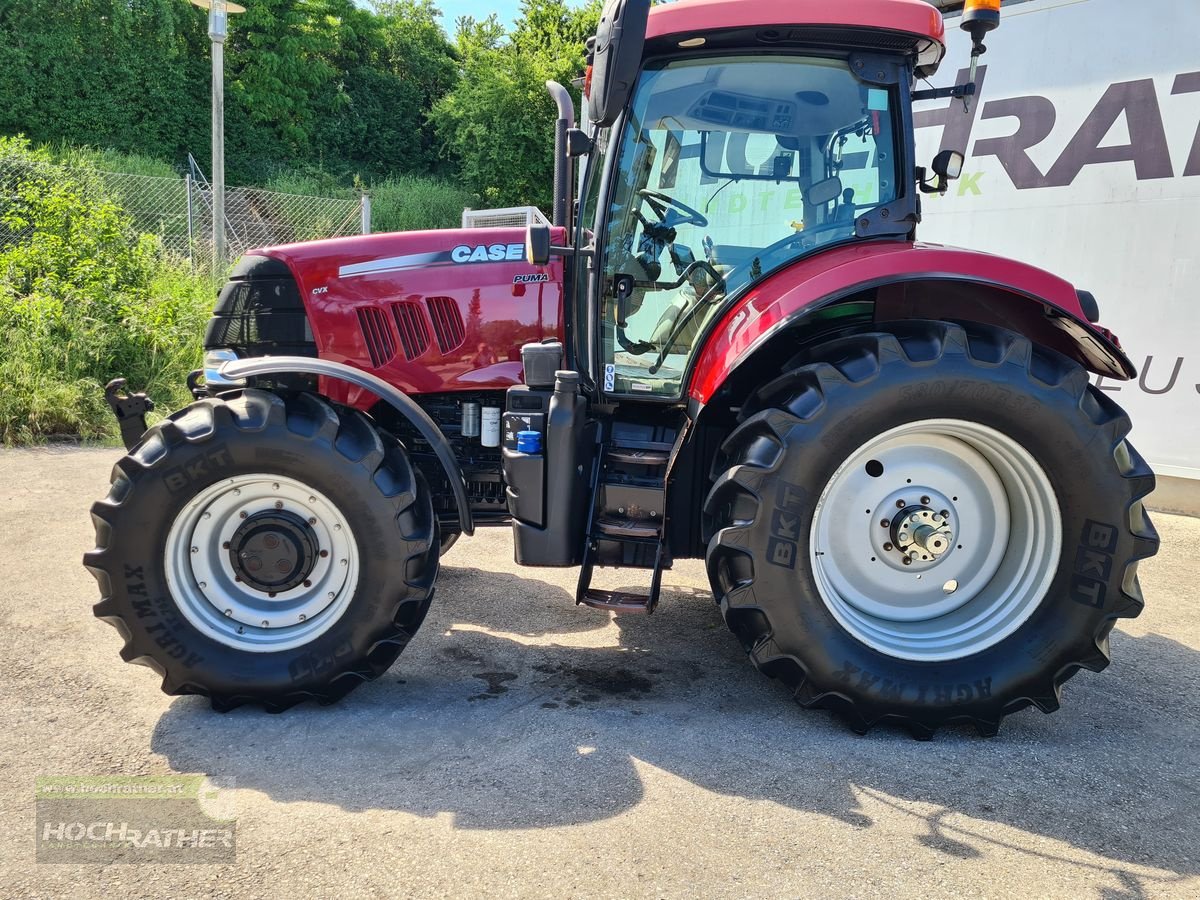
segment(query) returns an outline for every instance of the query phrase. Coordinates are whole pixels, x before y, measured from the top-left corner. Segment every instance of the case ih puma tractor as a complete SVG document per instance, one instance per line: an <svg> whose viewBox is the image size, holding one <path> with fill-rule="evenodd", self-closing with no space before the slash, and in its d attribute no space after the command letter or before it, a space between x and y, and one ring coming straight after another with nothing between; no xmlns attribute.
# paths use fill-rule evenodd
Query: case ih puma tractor
<svg viewBox="0 0 1200 900"><path fill-rule="evenodd" d="M97 547L85 556L103 595L94 611L123 635L123 659L152 666L169 694L204 694L219 711L250 702L276 712L308 699L329 703L388 669L419 628L433 598L441 550L482 526L510 526L519 564L581 568L576 603L617 613L652 613L664 571L677 559L703 558L723 617L758 669L790 686L801 705L832 708L860 732L887 718L924 737L953 721L995 734L1004 715L1031 705L1052 712L1070 675L1107 666L1112 625L1142 610L1136 564L1158 548L1141 500L1154 488L1153 473L1128 442L1129 418L1089 381L1089 372L1126 380L1136 373L1089 294L1029 264L915 241L923 193L943 191L962 166L962 153L942 152L927 172L914 154L913 101L938 97L969 104L975 85L916 90L944 56L943 16L922 0L686 0L650 9L649 0L609 0L593 43L585 88L587 130L576 127L569 92L549 84L559 108L553 224L373 235L254 250L235 266L205 334L206 366L191 379L195 402L145 431L142 396L109 391L131 449L114 469L110 495L93 507ZM999 17L999 0L971 0L962 15L977 57ZM598 567L633 569L644 592L600 590L591 580Z"/></svg>

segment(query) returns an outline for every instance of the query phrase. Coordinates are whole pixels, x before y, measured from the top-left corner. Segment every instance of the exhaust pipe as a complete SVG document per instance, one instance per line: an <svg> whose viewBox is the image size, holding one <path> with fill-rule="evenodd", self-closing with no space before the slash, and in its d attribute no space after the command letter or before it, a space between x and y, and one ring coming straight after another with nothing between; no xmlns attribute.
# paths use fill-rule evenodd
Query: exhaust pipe
<svg viewBox="0 0 1200 900"><path fill-rule="evenodd" d="M570 187L572 179L572 160L568 152L567 139L568 130L574 127L574 106L569 91L562 85L553 81L546 81L546 86L559 109L555 129L555 158L553 184L553 226L569 228Z"/></svg>

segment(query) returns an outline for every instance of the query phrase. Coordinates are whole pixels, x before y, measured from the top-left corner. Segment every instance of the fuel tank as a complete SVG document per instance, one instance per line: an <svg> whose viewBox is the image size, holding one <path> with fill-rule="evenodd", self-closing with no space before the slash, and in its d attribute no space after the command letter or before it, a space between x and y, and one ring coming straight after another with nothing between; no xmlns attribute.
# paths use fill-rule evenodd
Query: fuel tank
<svg viewBox="0 0 1200 900"><path fill-rule="evenodd" d="M483 228L378 234L279 246L250 252L284 261L295 275L319 357L369 370L408 393L422 394L502 389L521 382L521 345L562 336L563 263L559 257L542 267L525 262L525 230L520 228ZM335 401L357 406L368 403L357 388L323 380L321 391ZM557 228L553 240L563 243L565 231Z"/></svg>

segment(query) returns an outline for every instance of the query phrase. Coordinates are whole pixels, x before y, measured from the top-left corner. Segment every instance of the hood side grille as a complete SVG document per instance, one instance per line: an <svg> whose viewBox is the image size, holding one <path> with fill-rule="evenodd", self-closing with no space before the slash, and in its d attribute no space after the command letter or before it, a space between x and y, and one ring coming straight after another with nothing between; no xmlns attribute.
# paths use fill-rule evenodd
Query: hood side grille
<svg viewBox="0 0 1200 900"><path fill-rule="evenodd" d="M465 342L465 326L457 303L450 297L430 297L426 300L439 347L443 354L448 354L460 348Z"/></svg>
<svg viewBox="0 0 1200 900"><path fill-rule="evenodd" d="M374 307L362 307L357 312L359 322L373 366L379 368L387 363L395 356L396 348L394 336L382 311Z"/></svg>
<svg viewBox="0 0 1200 900"><path fill-rule="evenodd" d="M412 361L426 352L430 343L428 326L419 305L414 302L400 302L392 305L392 312L400 338L400 342L406 359Z"/></svg>

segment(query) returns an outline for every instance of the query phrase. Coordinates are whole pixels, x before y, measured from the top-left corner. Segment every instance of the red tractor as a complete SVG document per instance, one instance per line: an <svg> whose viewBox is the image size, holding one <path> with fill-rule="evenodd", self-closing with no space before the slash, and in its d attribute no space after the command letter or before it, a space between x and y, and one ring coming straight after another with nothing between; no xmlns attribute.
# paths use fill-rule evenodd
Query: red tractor
<svg viewBox="0 0 1200 900"><path fill-rule="evenodd" d="M962 166L962 154L942 152L927 173L914 155L913 101L938 97L971 102L974 84L916 91L944 56L944 19L924 0L685 0L651 9L649 0L609 0L593 43L584 92L589 130L576 129L568 91L550 84L559 106L553 225L372 235L255 250L237 264L207 327L205 368L190 379L197 401L143 433L138 397L109 391L131 450L115 467L110 495L93 507L98 546L84 560L101 585L96 612L124 637L123 659L152 666L169 694L204 694L218 710L254 702L276 712L308 698L327 704L387 670L416 632L433 598L441 550L481 526L511 525L519 564L581 568L576 603L618 613L652 613L673 559L703 558L726 624L763 672L788 684L800 704L835 709L859 732L889 718L925 738L946 722L966 722L991 735L1005 715L1031 705L1050 713L1072 673L1105 668L1113 623L1142 610L1136 565L1159 545L1141 501L1155 487L1152 472L1126 439L1131 422L1088 374L1128 380L1136 373L1089 294L1029 264L915 241L923 193L943 191ZM978 56L999 15L999 0L970 0L962 16ZM613 592L591 586L596 566L644 569L645 593Z"/></svg>

